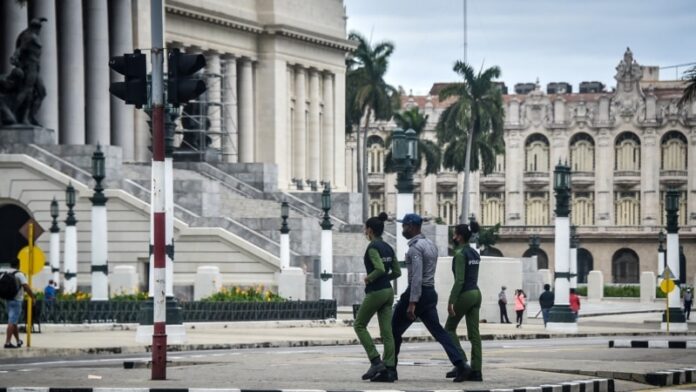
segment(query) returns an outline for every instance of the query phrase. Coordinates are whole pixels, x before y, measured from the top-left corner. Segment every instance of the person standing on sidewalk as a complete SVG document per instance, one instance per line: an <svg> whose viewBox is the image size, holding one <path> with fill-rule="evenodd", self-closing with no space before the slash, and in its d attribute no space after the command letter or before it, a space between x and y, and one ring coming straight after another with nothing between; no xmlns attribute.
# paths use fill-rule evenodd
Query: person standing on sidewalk
<svg viewBox="0 0 696 392"><path fill-rule="evenodd" d="M516 324L517 322L516 328L521 328L523 320L523 314L526 308L526 297L522 289L517 289L514 296L515 302L516 320Z"/></svg>
<svg viewBox="0 0 696 392"><path fill-rule="evenodd" d="M6 332L6 340L3 348L10 349L22 347L23 342L19 337L18 325L21 317L22 309L22 304L24 300L24 295L25 291L31 297L33 301L37 300L29 285L26 277L18 268L19 261L15 258L10 264L10 268L0 269L0 276L2 276L3 285L2 292L6 290L15 292L14 296L6 297L6 304L8 315L8 320ZM16 341L16 345L12 344L11 339L13 335ZM5 281L9 284L14 283L14 287L10 286L5 286ZM13 283L10 278L15 278Z"/></svg>
<svg viewBox="0 0 696 392"><path fill-rule="evenodd" d="M453 382L461 382L467 379L471 371L471 367L465 363L449 335L440 324L436 307L438 299L434 286L434 282L438 252L436 246L421 233L422 219L418 214L410 213L405 215L401 221L402 225L402 234L408 241L409 248L404 259L408 273L408 287L401 296L394 310L392 321L392 328L394 336L396 360L397 365L403 335L413 322L419 317L430 333L442 346L451 362L458 370Z"/></svg>
<svg viewBox="0 0 696 392"><path fill-rule="evenodd" d="M553 307L555 299L554 293L550 291L550 284L544 284L544 291L539 298L539 302L543 318L544 324L546 326L549 317L550 309Z"/></svg>
<svg viewBox="0 0 696 392"><path fill-rule="evenodd" d="M384 230L384 223L387 219L386 213L381 213L379 217L371 217L365 223L364 232L370 242L364 256L364 264L368 275L364 278L366 295L358 311L354 324L354 330L370 361L371 365L366 373L362 375L362 380L367 380L383 382L393 382L395 378L395 362L394 341L391 323L394 294L390 281L399 277L401 273L397 258L392 247L382 240L381 236ZM384 354L382 360L367 329L367 325L375 314L377 314L381 337L384 345Z"/></svg>
<svg viewBox="0 0 696 392"><path fill-rule="evenodd" d="M479 225L474 221L469 228L465 223L455 226L453 240L456 246L452 263L452 269L454 276L454 283L448 301L448 317L444 328L450 335L457 349L466 363L467 357L462 347L456 330L462 318L465 318L468 339L471 344L471 366L472 370L466 381L482 381L482 356L481 339L479 331L479 315L482 299L481 293L477 285L478 279L480 260L479 254L469 246L469 240L472 234L479 232ZM446 374L447 378L457 377L457 367Z"/></svg>
<svg viewBox="0 0 696 392"><path fill-rule="evenodd" d="M501 289L500 293L498 295L498 303L500 311L500 323L511 323L509 320L507 312L507 299L505 289L506 291L506 286L502 286Z"/></svg>
<svg viewBox="0 0 696 392"><path fill-rule="evenodd" d="M576 290L572 288L570 289L569 300L569 305L571 310L575 317L575 320L577 320L580 308L580 299L578 295L576 294Z"/></svg>
<svg viewBox="0 0 696 392"><path fill-rule="evenodd" d="M684 301L684 312L687 320L689 320L691 307L692 305L693 298L692 294L691 289L686 289L683 299Z"/></svg>

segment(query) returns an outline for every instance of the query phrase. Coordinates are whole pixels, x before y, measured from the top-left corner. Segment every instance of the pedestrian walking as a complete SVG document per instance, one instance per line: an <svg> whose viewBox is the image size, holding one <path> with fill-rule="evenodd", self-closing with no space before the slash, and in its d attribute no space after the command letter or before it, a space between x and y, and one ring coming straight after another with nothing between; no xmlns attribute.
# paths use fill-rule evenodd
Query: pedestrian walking
<svg viewBox="0 0 696 392"><path fill-rule="evenodd" d="M408 239L409 248L404 259L408 274L408 287L401 296L394 310L392 321L392 327L395 343L396 364L398 360L403 334L418 317L431 334L442 346L451 362L457 369L457 374L454 379L455 382L461 382L467 379L471 371L471 367L466 364L449 335L440 324L436 307L438 299L434 286L434 282L438 252L433 242L425 237L421 232L422 219L418 214L410 213L405 215L401 221L402 225L402 235ZM395 368L395 378L399 378Z"/></svg>
<svg viewBox="0 0 696 392"><path fill-rule="evenodd" d="M387 219L387 215L383 213L376 217L371 217L365 223L364 232L370 242L364 256L364 264L368 275L364 278L366 295L357 313L354 323L354 330L367 355L371 365L367 371L361 379L379 382L393 382L395 378L395 353L391 322L394 293L390 281L399 277L401 273L397 258L393 249L390 245L383 241L381 237L384 230L384 223ZM377 314L381 337L384 346L383 359L379 354L367 329L367 325L375 314Z"/></svg>
<svg viewBox="0 0 696 392"><path fill-rule="evenodd" d="M577 320L580 308L580 299L578 295L576 294L576 290L572 288L570 289L569 300L569 305L571 310L575 317L576 322Z"/></svg>
<svg viewBox="0 0 696 392"><path fill-rule="evenodd" d="M19 261L15 258L10 264L9 268L0 269L0 297L5 298L8 317L8 322L6 332L6 338L4 348L9 349L18 348L22 346L23 342L19 337L18 323L21 317L22 307L25 291L36 302L36 298L29 285L26 277L18 268ZM15 337L16 345L11 342L12 335Z"/></svg>
<svg viewBox="0 0 696 392"><path fill-rule="evenodd" d="M507 312L507 302L508 304L506 293L506 286L502 286L499 294L498 295L498 303L500 311L500 323L510 323Z"/></svg>
<svg viewBox="0 0 696 392"><path fill-rule="evenodd" d="M477 222L472 222L470 227L465 224L455 226L453 240L456 246L452 263L452 269L454 276L454 282L448 301L448 316L445 327L460 354L466 363L467 357L462 347L456 330L462 318L465 318L468 339L471 345L471 372L465 381L482 381L482 352L481 339L479 331L479 316L482 298L477 282L479 273L480 257L478 253L470 247L469 240L472 234L479 232L479 226ZM456 367L446 374L447 379L456 377L458 369Z"/></svg>
<svg viewBox="0 0 696 392"><path fill-rule="evenodd" d="M684 303L684 312L687 320L689 320L691 307L692 307L693 296L692 295L691 289L686 289L683 299Z"/></svg>
<svg viewBox="0 0 696 392"><path fill-rule="evenodd" d="M545 327L548 322L549 316L550 311L554 304L555 298L554 293L550 291L550 284L544 284L544 291L539 298L539 302L544 323Z"/></svg>
<svg viewBox="0 0 696 392"><path fill-rule="evenodd" d="M523 320L523 314L526 308L526 297L522 289L517 289L514 296L515 302L516 320L516 324L517 322L516 328L521 328Z"/></svg>

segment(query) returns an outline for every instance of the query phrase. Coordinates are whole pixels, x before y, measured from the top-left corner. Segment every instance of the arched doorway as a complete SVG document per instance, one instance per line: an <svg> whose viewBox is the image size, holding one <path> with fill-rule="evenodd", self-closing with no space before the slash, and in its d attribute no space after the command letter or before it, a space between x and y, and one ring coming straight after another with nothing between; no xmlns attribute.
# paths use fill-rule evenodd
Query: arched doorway
<svg viewBox="0 0 696 392"><path fill-rule="evenodd" d="M548 269L548 257L546 253L540 248L536 249L528 248L522 256L523 257L531 257L535 255L537 256L537 269Z"/></svg>
<svg viewBox="0 0 696 392"><path fill-rule="evenodd" d="M482 253L480 253L484 256L500 257L504 257L502 252L499 249L492 246L486 246Z"/></svg>
<svg viewBox="0 0 696 392"><path fill-rule="evenodd" d="M578 248L577 253L577 283L587 283L587 278L588 274L593 268L593 257L591 253L587 249L583 248Z"/></svg>
<svg viewBox="0 0 696 392"><path fill-rule="evenodd" d="M617 251L612 258L612 283L639 283L639 257L632 249L624 248Z"/></svg>
<svg viewBox="0 0 696 392"><path fill-rule="evenodd" d="M20 234L19 230L31 216L21 207L14 204L5 204L0 206L0 264L8 264L16 259L18 253L22 248L28 244L27 240Z"/></svg>

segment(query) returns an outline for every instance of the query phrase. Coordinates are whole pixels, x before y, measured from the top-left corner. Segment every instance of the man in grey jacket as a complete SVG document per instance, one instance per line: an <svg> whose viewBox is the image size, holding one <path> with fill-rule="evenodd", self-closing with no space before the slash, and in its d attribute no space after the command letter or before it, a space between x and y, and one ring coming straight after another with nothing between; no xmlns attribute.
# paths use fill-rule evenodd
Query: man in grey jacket
<svg viewBox="0 0 696 392"><path fill-rule="evenodd" d="M436 246L421 233L422 218L418 215L413 213L405 215L401 221L403 229L402 235L408 239L409 248L404 259L408 273L408 288L401 296L394 310L392 321L392 327L395 343L395 351L397 364L403 334L418 317L431 334L442 346L451 362L457 369L454 382L466 381L471 373L471 367L465 362L448 334L440 324L436 307L438 299L434 286L435 282L435 275L438 252Z"/></svg>

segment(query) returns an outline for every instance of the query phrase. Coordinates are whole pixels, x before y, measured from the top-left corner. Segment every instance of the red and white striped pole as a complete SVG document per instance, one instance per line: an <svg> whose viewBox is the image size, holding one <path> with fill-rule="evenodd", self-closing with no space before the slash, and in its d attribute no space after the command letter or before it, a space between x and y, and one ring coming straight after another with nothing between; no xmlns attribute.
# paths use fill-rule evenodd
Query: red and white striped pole
<svg viewBox="0 0 696 392"><path fill-rule="evenodd" d="M152 352L152 366L151 379L156 380L166 380L167 337L166 332L166 250L165 236L166 226L165 201L165 132L163 80L164 57L163 42L163 0L151 0L152 74L152 149L153 153L152 170L152 186L151 201L153 208L152 221L154 266L153 293L154 306Z"/></svg>

